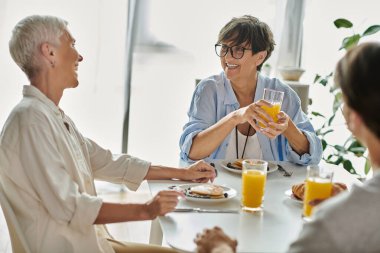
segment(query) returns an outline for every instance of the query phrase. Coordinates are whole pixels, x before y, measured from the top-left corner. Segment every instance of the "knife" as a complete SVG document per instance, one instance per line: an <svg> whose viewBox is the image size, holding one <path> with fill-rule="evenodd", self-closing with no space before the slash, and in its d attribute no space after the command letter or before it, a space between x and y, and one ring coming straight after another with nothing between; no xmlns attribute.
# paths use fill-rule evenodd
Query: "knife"
<svg viewBox="0 0 380 253"><path fill-rule="evenodd" d="M192 208L177 208L173 211L176 212L189 212L206 213L239 213L239 210L235 209L210 209Z"/></svg>
<svg viewBox="0 0 380 253"><path fill-rule="evenodd" d="M285 169L285 168L279 164L277 164L278 170L284 172L283 176L287 177L291 177L293 173L294 172L290 172L286 170Z"/></svg>

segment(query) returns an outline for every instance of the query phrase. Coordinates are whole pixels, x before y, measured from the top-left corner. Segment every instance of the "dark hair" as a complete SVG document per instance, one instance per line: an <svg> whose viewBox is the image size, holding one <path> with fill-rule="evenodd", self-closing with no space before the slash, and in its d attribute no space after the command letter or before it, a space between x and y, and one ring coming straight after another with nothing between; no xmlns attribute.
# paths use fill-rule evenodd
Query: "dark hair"
<svg viewBox="0 0 380 253"><path fill-rule="evenodd" d="M251 46L252 54L265 50L268 54L261 65L257 66L257 70L260 70L264 62L269 58L271 54L274 49L275 42L274 41L272 32L267 24L252 16L248 15L243 16L238 18L235 17L224 26L219 33L217 44L223 41L232 41L234 45L239 45L243 43L247 43Z"/></svg>
<svg viewBox="0 0 380 253"><path fill-rule="evenodd" d="M340 86L344 97L345 97L347 105L359 114L368 128L380 139L380 113L376 110L380 110L380 43L364 43L348 51L346 55L339 61L336 67L334 80L336 85Z"/></svg>

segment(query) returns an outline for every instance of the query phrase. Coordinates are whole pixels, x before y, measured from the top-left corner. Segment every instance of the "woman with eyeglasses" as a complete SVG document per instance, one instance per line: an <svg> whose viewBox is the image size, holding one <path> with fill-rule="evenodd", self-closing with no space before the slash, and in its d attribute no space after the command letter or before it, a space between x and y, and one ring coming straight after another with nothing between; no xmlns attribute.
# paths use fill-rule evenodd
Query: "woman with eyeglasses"
<svg viewBox="0 0 380 253"><path fill-rule="evenodd" d="M287 85L275 78L269 78L260 74L261 67L270 56L274 48L273 35L268 25L254 17L247 15L238 18L234 18L221 29L215 49L216 53L220 60L223 71L219 74L204 79L198 84L194 93L188 113L189 121L184 127L180 140L181 159L188 162L204 159L236 159L253 158L276 161L289 161L302 165L319 163L322 153L321 143L306 115L302 112L300 99L294 91ZM268 114L261 107L271 105L262 99L264 88L285 92L281 112L277 115L278 123L273 122ZM265 126L258 126L259 122Z"/></svg>
<svg viewBox="0 0 380 253"><path fill-rule="evenodd" d="M336 65L334 79L335 84L340 87L344 104L342 113L347 125L348 130L368 149L368 155L373 171L373 177L365 181L362 185L354 184L349 192L347 191L325 201L313 211L311 222L305 222L298 236L289 246L285 252L292 253L338 252L353 253L380 252L380 200L380 116L374 112L374 108L380 108L380 76L379 72L380 66L380 42L367 42L351 48ZM194 241L197 245L197 253L211 252L230 253L236 252L238 242L230 237L218 226L211 229L205 229L197 235Z"/></svg>

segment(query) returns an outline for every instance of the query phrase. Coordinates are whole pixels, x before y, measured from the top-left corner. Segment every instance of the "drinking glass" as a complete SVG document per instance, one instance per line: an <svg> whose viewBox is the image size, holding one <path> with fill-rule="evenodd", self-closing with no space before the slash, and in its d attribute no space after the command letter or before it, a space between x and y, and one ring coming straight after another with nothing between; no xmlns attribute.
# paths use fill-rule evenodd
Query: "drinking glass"
<svg viewBox="0 0 380 253"><path fill-rule="evenodd" d="M284 92L265 88L264 91L263 95L263 99L273 105L271 106L273 107L265 106L260 107L267 112L273 120L274 122L278 122L277 114L280 112L282 103L284 96ZM259 121L259 126L262 127L266 127L261 123Z"/></svg>
<svg viewBox="0 0 380 253"><path fill-rule="evenodd" d="M252 212L261 212L263 209L263 200L266 181L267 170L268 162L262 160L252 159L247 159L242 162L242 192L241 205L243 211Z"/></svg>
<svg viewBox="0 0 380 253"><path fill-rule="evenodd" d="M305 189L303 211L303 217L307 220L311 215L315 204L310 205L310 201L318 202L322 201L330 197L332 193L333 187L332 181L333 175L333 170L329 167L317 165L309 165L307 168L307 176L305 185Z"/></svg>

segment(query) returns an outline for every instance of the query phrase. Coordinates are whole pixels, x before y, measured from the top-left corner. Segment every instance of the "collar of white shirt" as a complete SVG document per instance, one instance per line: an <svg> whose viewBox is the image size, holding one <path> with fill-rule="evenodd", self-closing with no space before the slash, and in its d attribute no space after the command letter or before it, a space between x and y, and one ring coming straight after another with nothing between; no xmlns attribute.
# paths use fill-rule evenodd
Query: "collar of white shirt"
<svg viewBox="0 0 380 253"><path fill-rule="evenodd" d="M37 88L31 85L25 85L23 88L23 93L24 97L33 97L38 99L45 104L50 108L57 114L61 114L61 112L58 106L57 106L44 94Z"/></svg>

